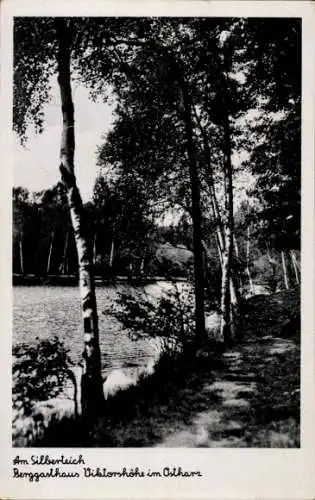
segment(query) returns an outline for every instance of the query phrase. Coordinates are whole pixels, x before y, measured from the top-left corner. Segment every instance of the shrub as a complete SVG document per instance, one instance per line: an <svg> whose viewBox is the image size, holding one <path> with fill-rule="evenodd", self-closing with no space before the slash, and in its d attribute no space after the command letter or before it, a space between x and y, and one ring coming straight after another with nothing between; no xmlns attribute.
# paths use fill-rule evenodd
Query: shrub
<svg viewBox="0 0 315 500"><path fill-rule="evenodd" d="M13 409L21 411L26 415L30 415L35 403L55 397L62 391L66 379L70 378L70 371L69 367L71 361L68 355L68 351L60 340L56 336L51 340L37 340L37 344L19 344L13 347L13 387L12 391Z"/></svg>
<svg viewBox="0 0 315 500"><path fill-rule="evenodd" d="M124 326L133 340L137 340L143 338L154 338L158 340L162 352L167 352L173 356L182 352L185 348L189 346L194 337L194 309L193 292L190 285L184 285L180 291L178 285L174 284L172 290L163 293L161 297L155 300L144 293L124 292L121 293L109 312L115 316Z"/></svg>

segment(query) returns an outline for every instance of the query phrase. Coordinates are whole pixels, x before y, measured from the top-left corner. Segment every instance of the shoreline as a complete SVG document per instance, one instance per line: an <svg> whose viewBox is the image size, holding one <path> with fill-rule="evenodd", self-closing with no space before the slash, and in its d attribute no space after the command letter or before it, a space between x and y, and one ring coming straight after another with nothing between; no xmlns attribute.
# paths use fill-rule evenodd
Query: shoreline
<svg viewBox="0 0 315 500"><path fill-rule="evenodd" d="M31 275L26 275L12 274L12 285L15 286L78 286L78 278L74 275L50 275L46 277ZM171 281L182 282L186 282L188 278L182 277L173 277L151 276L134 276L136 277L121 276L103 277L98 275L94 277L95 286L105 286L117 283L129 283L142 285L143 284L154 283L158 281L167 282Z"/></svg>

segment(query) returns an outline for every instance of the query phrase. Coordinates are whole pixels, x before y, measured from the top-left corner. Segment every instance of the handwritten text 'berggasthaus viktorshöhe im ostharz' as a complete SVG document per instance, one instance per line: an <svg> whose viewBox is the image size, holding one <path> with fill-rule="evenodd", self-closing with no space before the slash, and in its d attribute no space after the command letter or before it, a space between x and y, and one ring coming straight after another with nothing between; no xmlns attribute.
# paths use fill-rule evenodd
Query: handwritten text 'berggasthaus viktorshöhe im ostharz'
<svg viewBox="0 0 315 500"><path fill-rule="evenodd" d="M201 470L188 470L178 465L166 465L159 470L154 470L137 465L133 467L123 466L116 471L110 467L101 465L101 466L89 465L86 459L82 454L72 455L67 456L63 454L56 456L31 454L27 459L17 454L13 459L13 464L12 475L13 479L27 480L31 482L38 482L42 480L53 479L78 479L82 478L91 479L120 479L163 478L193 478L202 477Z"/></svg>

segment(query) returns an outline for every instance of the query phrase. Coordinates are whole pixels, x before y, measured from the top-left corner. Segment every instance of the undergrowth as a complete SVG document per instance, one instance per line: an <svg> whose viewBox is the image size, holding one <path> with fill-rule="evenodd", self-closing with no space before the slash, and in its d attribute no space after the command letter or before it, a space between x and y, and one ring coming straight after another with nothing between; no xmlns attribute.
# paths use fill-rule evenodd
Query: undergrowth
<svg viewBox="0 0 315 500"><path fill-rule="evenodd" d="M70 369L71 361L68 354L70 352L56 336L52 339L42 340L32 344L21 343L13 347L13 386L12 393L13 409L27 416L31 414L35 404L38 402L50 399L55 397L62 392L67 379L72 378Z"/></svg>
<svg viewBox="0 0 315 500"><path fill-rule="evenodd" d="M88 430L79 419L66 418L60 422L53 422L34 446L80 446L117 447L154 446L162 442L166 437L193 427L197 414L204 413L219 412L222 416L222 422L237 421L239 437L236 446L251 447L299 447L300 392L300 354L297 334L292 337L285 352L272 352L273 338L269 335L279 336L279 318L288 317L292 312L293 296L290 292L285 303L286 293L258 299L250 306L255 305L255 314L259 313L259 324L249 307L246 327L259 325L259 332L251 330L242 343L235 347L241 353L242 361L240 375L250 375L255 382L255 390L244 395L239 394L239 398L245 397L249 404L243 407L233 407L225 406L219 393L209 391L214 380L229 380L226 376L226 361L223 362L222 347L211 345L207 352L203 351L196 352L182 350L174 356L174 350L164 350L153 374L146 378L142 377L137 385L120 391L106 400L100 413L100 418ZM138 324L140 318L146 329L147 324L139 314L134 324ZM211 430L204 446L211 446ZM175 297L175 306L172 310L175 316L179 314ZM165 317L154 325L164 325ZM261 332L267 333L269 340L265 340ZM222 429L222 444L226 438Z"/></svg>

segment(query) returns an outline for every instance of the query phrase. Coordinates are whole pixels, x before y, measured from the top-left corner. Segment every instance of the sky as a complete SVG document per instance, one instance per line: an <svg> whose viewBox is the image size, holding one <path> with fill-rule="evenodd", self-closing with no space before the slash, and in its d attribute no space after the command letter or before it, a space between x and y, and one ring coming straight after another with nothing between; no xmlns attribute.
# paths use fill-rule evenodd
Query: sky
<svg viewBox="0 0 315 500"><path fill-rule="evenodd" d="M60 180L60 174L58 170L61 133L61 117L60 100L56 78L52 82L52 88L51 101L44 107L45 119L44 132L40 134L31 134L25 148L21 146L17 137L14 137L14 186L24 186L31 192L50 188ZM73 85L73 97L75 109L75 137L76 141L75 160L75 169L79 188L84 202L91 200L94 182L97 174L96 157L96 149L102 142L102 136L110 129L112 120L112 106L106 103L99 102L95 103L90 100L88 90L82 86Z"/></svg>
<svg viewBox="0 0 315 500"><path fill-rule="evenodd" d="M61 131L61 115L59 91L56 76L51 82L52 87L51 100L44 108L45 116L44 132L40 134L31 134L25 147L21 146L17 137L14 137L14 187L22 186L27 188L30 192L39 191L50 188L60 181L59 162ZM111 129L113 104L104 103L100 101L95 103L89 97L89 92L83 85L73 84L73 96L75 111L75 139L76 143L75 154L75 170L79 189L84 202L91 201L95 179L98 171L96 163L96 148L105 141L101 138ZM235 187L242 191L247 187L250 180L247 173L239 175ZM235 166L239 166L243 159L246 159L246 153L243 151L232 155L232 162ZM166 214L166 219L174 218L174 215ZM235 192L235 203L239 197ZM256 118L253 113L252 119Z"/></svg>

